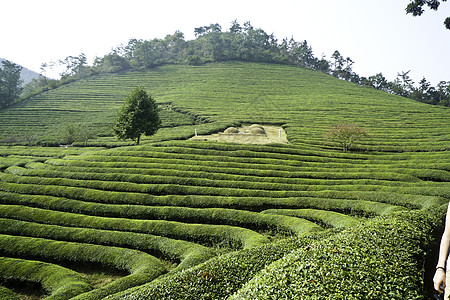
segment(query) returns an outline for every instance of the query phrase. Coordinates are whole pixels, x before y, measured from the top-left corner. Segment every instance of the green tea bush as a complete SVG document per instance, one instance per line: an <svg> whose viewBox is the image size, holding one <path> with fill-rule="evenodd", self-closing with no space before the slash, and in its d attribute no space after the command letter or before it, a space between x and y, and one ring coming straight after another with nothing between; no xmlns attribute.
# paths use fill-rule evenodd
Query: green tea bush
<svg viewBox="0 0 450 300"><path fill-rule="evenodd" d="M305 247L313 241L333 234L331 231L327 231L314 234L315 235L307 234L298 238L290 238L258 247L251 248L233 252L219 256L197 266L172 275L165 276L145 285L108 297L109 300L154 299L183 299L188 300L225 299L236 291L246 282L271 263L281 258L285 255L296 249Z"/></svg>
<svg viewBox="0 0 450 300"><path fill-rule="evenodd" d="M166 270L162 263L156 258L148 254L134 250L115 247L109 247L97 245L57 241L46 239L6 235L0 235L0 251L1 255L21 257L63 262L73 262L98 263L105 266L127 271L131 274L121 278L98 289L88 292L91 295L89 299L100 299L110 294L118 292L134 286L140 285L150 281L164 274Z"/></svg>
<svg viewBox="0 0 450 300"><path fill-rule="evenodd" d="M89 243L94 244L129 248L141 251L175 261L178 263L176 270L192 267L214 256L215 252L211 249L197 244L185 241L171 239L164 237L137 233L84 228L70 227L66 227L54 225L41 224L10 219L0 219L0 233L11 235L21 235L65 241Z"/></svg>
<svg viewBox="0 0 450 300"><path fill-rule="evenodd" d="M139 198L138 202L142 203L150 197L144 196L149 193L155 196L160 195L204 195L246 197L289 198L294 197L316 197L344 199L357 199L398 204L416 208L420 205L424 205L428 203L415 203L414 199L415 195L408 195L405 189L405 194L396 193L394 188L389 189L389 193L375 192L381 189L379 186L359 185L359 191L354 191L354 185L338 185L335 191L329 189L329 185L303 185L301 190L276 190L244 189L225 187L221 188L217 187L181 185L175 183L149 184L138 184L119 182L90 181L59 178L50 178L19 176L2 173L0 178L7 182L26 184L20 188L28 189L30 193L37 193L40 189L43 194L55 196L63 196L81 200L93 199L90 201L107 201L112 196L120 199L118 203L124 203L120 193L133 193L137 195L126 198L128 204L136 204L134 198ZM425 190L429 190L431 195L446 196L449 188L430 187ZM426 188L416 188L419 194ZM94 194L99 196L91 198Z"/></svg>
<svg viewBox="0 0 450 300"><path fill-rule="evenodd" d="M19 300L18 296L11 290L5 287L1 286L0 287L0 299L18 300Z"/></svg>
<svg viewBox="0 0 450 300"><path fill-rule="evenodd" d="M57 265L39 261L25 260L14 258L4 257L0 257L0 281L7 279L12 279L22 281L39 282L49 295L46 299L53 300L63 300L70 299L78 295L92 290L92 288L87 282L85 278L76 272L66 268ZM8 291L7 289L0 287L0 299L17 299L12 291Z"/></svg>
<svg viewBox="0 0 450 300"><path fill-rule="evenodd" d="M313 221L326 227L330 227L334 228L341 229L359 224L361 221L354 217L343 214L325 210L303 209L294 210L284 209L270 209L261 212L267 214L274 214L285 215L294 217L303 218Z"/></svg>
<svg viewBox="0 0 450 300"><path fill-rule="evenodd" d="M379 217L360 225L349 228L333 237L324 239L312 244L308 247L299 249L277 261L263 270L251 280L230 299L370 299L424 299L424 294L422 277L425 254L430 251L433 230L438 226L442 226L445 216L446 204L438 208L421 212L398 213L387 217Z"/></svg>
<svg viewBox="0 0 450 300"><path fill-rule="evenodd" d="M98 217L33 208L23 206L7 205L0 205L0 216L7 218L12 218L25 221L37 222L65 226L72 226L110 230L127 231L139 233L146 233L178 239L188 240L208 245L221 245L233 248L246 248L267 243L269 240L262 235L249 229L225 225L191 224L172 221L156 220L136 220L130 219Z"/></svg>

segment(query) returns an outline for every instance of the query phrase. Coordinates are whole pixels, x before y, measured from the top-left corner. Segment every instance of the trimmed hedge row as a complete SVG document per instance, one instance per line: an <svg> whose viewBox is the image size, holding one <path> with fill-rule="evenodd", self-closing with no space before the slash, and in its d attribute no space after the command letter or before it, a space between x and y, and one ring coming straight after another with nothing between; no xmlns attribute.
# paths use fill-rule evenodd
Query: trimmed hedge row
<svg viewBox="0 0 450 300"><path fill-rule="evenodd" d="M5 287L1 286L0 287L0 299L17 300L19 300L18 296L11 290Z"/></svg>
<svg viewBox="0 0 450 300"><path fill-rule="evenodd" d="M306 220L279 215L266 215L254 212L230 209L218 208L204 208L200 209L196 208L167 206L161 207L151 206L125 205L110 205L90 203L86 203L68 200L65 204L70 201L75 205L68 205L69 211L62 209L62 206L39 205L42 207L71 212L81 213L91 215L109 217L116 217L147 220L152 219L178 221L188 223L199 223L229 225L247 228L257 230L272 230L283 233L300 235L308 231L321 230L320 226ZM12 200L13 204L30 204L30 203ZM58 202L55 204L62 204Z"/></svg>
<svg viewBox="0 0 450 300"><path fill-rule="evenodd" d="M301 237L291 238L285 239L258 247L233 252L215 257L208 261L192 268L174 274L170 274L140 287L138 287L107 297L108 300L124 300L149 299L153 300L164 299L202 300L211 299L225 299L236 291L246 282L252 278L263 268L273 262L281 258L295 249L307 247L309 244L326 236L333 235L331 231L327 230L318 233L308 234Z"/></svg>
<svg viewBox="0 0 450 300"><path fill-rule="evenodd" d="M268 239L260 234L251 230L243 228L226 225L191 224L172 221L156 220L137 220L131 219L99 217L63 212L51 211L47 210L16 205L0 205L0 216L7 218L12 218L20 220L64 226L69 226L101 229L119 231L126 231L138 233L146 233L197 242L209 245L221 245L233 248L246 248L267 243Z"/></svg>
<svg viewBox="0 0 450 300"><path fill-rule="evenodd" d="M30 167L43 167L48 165L55 166L67 166L67 171L80 171L91 170L99 173L106 169L118 173L132 173L155 174L155 172L173 172L174 169L178 172L200 172L200 174L225 174L246 176L250 178L257 176L263 180L266 178L287 178L345 179L373 179L395 181L417 181L417 178L433 181L448 181L450 177L450 172L439 169L431 169L430 167L435 165L423 165L420 170L417 165L409 168L400 168L394 165L390 165L368 164L363 167L359 165L346 167L346 172L342 172L343 166L329 166L329 164L323 164L311 166L304 165L297 167L292 167L276 165L268 165L264 166L258 165L223 166L217 165L208 165L204 163L196 161L191 162L187 161L169 161L165 160L164 163L157 161L147 163L131 162L99 161L87 161L73 158L75 159L50 159L46 161L44 165L36 164L30 164Z"/></svg>
<svg viewBox="0 0 450 300"><path fill-rule="evenodd" d="M338 151L325 151L319 148L313 148L309 146L302 145L282 144L271 145L271 144L262 145L244 144L238 144L223 142L214 142L214 143L198 141L169 141L165 142L151 144L152 147L146 146L139 147L140 150L144 151L148 151L157 147L163 148L180 147L191 149L198 149L217 150L223 153L240 151L244 150L259 153L258 155L273 155L282 154L302 156L314 156L335 158L358 159L367 159L367 154L349 153Z"/></svg>
<svg viewBox="0 0 450 300"><path fill-rule="evenodd" d="M17 155L35 157L62 157L66 155L76 155L81 154L86 152L86 148L78 148L72 147L68 148L58 147L39 147L17 146L12 147L10 146L0 146L0 156L7 157L5 156ZM89 148L92 151L105 149L103 148Z"/></svg>
<svg viewBox="0 0 450 300"><path fill-rule="evenodd" d="M286 154L305 156L319 156L335 158L357 159L368 160L375 158L385 160L409 160L415 158L420 160L429 159L441 160L447 158L448 158L449 153L444 151L438 152L422 152L384 153L377 152L355 153L344 152L340 151L326 150L302 143L298 144L255 145L249 144L237 144L222 142L216 142L212 143L208 142L192 141L167 141L167 142L151 144L152 146L159 147L172 147L172 146L189 148L204 149L227 151L246 150L256 152L262 152ZM142 146L142 150L148 150L153 148L146 146ZM406 140L410 140L414 138L415 134L410 137L406 138Z"/></svg>
<svg viewBox="0 0 450 300"><path fill-rule="evenodd" d="M27 164L27 169L16 167L11 167L4 171L12 174L53 178L64 178L88 180L119 181L137 183L166 183L179 182L179 184L208 185L207 186L227 187L231 184L237 187L247 188L280 190L284 189L291 190L297 185L317 185L366 184L394 186L403 185L409 186L414 184L427 184L412 176L388 172L376 172L349 173L343 172L332 175L329 173L323 174L299 172L296 178L274 177L263 177L249 176L221 173L215 173L200 171L185 171L173 169L125 169L103 168L82 168L78 167L66 168L52 166L40 163Z"/></svg>
<svg viewBox="0 0 450 300"><path fill-rule="evenodd" d="M334 228L341 229L359 224L361 221L354 217L343 214L325 210L305 209L299 209L295 210L289 209L270 209L261 212L264 214L276 214L302 218L315 222L326 227L330 227Z"/></svg>
<svg viewBox="0 0 450 300"><path fill-rule="evenodd" d="M50 295L44 299L53 300L64 300L69 299L83 293L91 291L92 288L83 276L72 270L53 264L37 261L27 260L5 257L0 257L0 282L5 279L9 280L12 279L22 281L38 282ZM9 299L7 300L17 299L15 293L4 288L0 287L0 299Z"/></svg>
<svg viewBox="0 0 450 300"><path fill-rule="evenodd" d="M205 179L194 179L186 178L182 179L174 177L158 176L152 177L153 183L135 183L115 181L89 180L58 178L47 178L31 176L19 176L25 169L18 167L11 167L7 169L13 174L0 173L0 178L7 182L12 182L50 186L54 185L58 186L79 187L100 190L126 192L146 193L156 195L168 195L172 194L191 195L217 195L236 196L291 197L302 196L302 192L333 190L340 192L354 191L357 184L358 192L373 191L384 191L395 193L411 194L410 190L414 189L414 194L423 195L446 197L450 196L450 188L445 182L441 183L427 184L423 186L410 186L406 187L401 183L394 183L398 186L385 186L374 184L369 180L330 181L334 184L330 185L327 181L320 182L323 184L293 185L283 184L250 182L217 181ZM402 205L410 206L409 200ZM234 185L238 185L234 188L230 188Z"/></svg>
<svg viewBox="0 0 450 300"><path fill-rule="evenodd" d="M40 238L25 237L5 235L0 235L0 253L5 256L19 257L63 262L73 262L98 263L102 265L129 272L131 274L121 278L98 289L93 290L79 296L79 299L101 299L110 294L119 292L134 286L141 285L154 279L164 274L166 270L162 263L156 258L148 254L134 250L122 248L70 242L63 242Z"/></svg>
<svg viewBox="0 0 450 300"><path fill-rule="evenodd" d="M14 175L18 175L29 178L28 182L32 183L48 185L58 184L70 186L85 186L91 188L96 188L110 190L120 190L140 192L152 192L152 188L147 185L162 185L167 184L187 186L223 188L228 188L233 187L237 189L272 191L320 190L327 188L340 189L348 190L351 186L357 185L370 187L385 186L412 186L413 182L409 183L394 181L363 179L343 179L335 180L304 178L300 178L281 181L292 181L290 182L281 182L261 180L241 180L244 178L229 178L225 179L211 178L201 178L206 176L191 174L193 176L178 176L175 171L172 175L166 174L151 175L137 174L109 173L77 172L63 172L51 170L26 169L17 166L13 166L6 169L5 172ZM124 183L128 188L123 187Z"/></svg>
<svg viewBox="0 0 450 300"><path fill-rule="evenodd" d="M181 159L207 161L213 161L245 163L250 165L255 164L280 164L294 166L298 166L301 162L340 163L359 164L364 163L364 160L352 158L341 158L306 155L297 155L276 153L264 152L258 152L246 150L228 151L211 150L203 148L201 149L172 146L174 147L159 147L145 148L141 150L138 148L125 148L106 150L103 154L108 156L154 158L167 159ZM97 156L97 154L93 154L91 157Z"/></svg>
<svg viewBox="0 0 450 300"><path fill-rule="evenodd" d="M348 229L330 238L319 241L306 248L300 248L264 269L233 296L228 299L321 299L425 299L422 277L425 255L430 252L433 230L443 227L447 204L432 210L417 212L400 213L386 217L379 217L360 225Z"/></svg>
<svg viewBox="0 0 450 300"><path fill-rule="evenodd" d="M445 181L450 174L449 172L441 170L423 169L425 170L407 170L395 169L393 170L377 168L353 168L342 173L342 169L308 168L303 167L294 172L270 170L265 170L234 168L226 168L181 164L143 164L138 167L134 164L107 162L102 163L78 161L74 160L53 160L46 160L46 163L33 162L26 165L26 168L51 170L63 172L96 173L102 173L158 175L204 178L219 180L229 180L252 181L283 183L289 183L294 184L300 182L300 179L367 179L389 181L396 181L424 183L417 179L420 177L426 180Z"/></svg>
<svg viewBox="0 0 450 300"><path fill-rule="evenodd" d="M216 255L212 249L190 242L179 240L175 240L163 237L137 233L116 231L60 226L34 223L17 220L0 218L0 233L5 234L19 236L26 236L73 242L91 243L100 245L122 247L130 248L148 253L154 255L166 257L179 262L178 266L173 271L188 268L196 265Z"/></svg>
<svg viewBox="0 0 450 300"><path fill-rule="evenodd" d="M424 194L444 196L450 193L450 187L441 187L415 188L417 195L407 195L410 188L370 186L364 185L358 187L358 192L353 185L339 186L339 190L331 191L327 185L319 186L315 185L303 186L304 190L279 191L226 188L194 186L186 186L175 184L138 184L119 182L89 181L69 179L32 177L11 175L2 173L0 178L5 182L24 184L20 187L16 185L17 190L27 190L31 194L44 194L56 196L64 196L81 200L87 200L84 195L98 194L91 201L98 201L106 196L103 192L118 193L109 195L119 195L123 192L140 194L140 202L147 197L141 194L164 195L203 195L249 197L288 198L293 197L318 197L344 199L358 199L390 203L396 205L402 205L413 208L428 207L429 203L439 201L430 197L426 203L415 201L422 190ZM123 195L118 203L139 204L134 201L124 202ZM4 184L1 190L8 191L7 184ZM125 200L134 200L134 196ZM397 190L405 192L400 195ZM9 184L9 189L15 188ZM376 192L380 190L384 192Z"/></svg>
<svg viewBox="0 0 450 300"><path fill-rule="evenodd" d="M279 198L245 197L199 196L184 196L180 195L160 196L147 196L143 194L99 191L75 188L52 187L51 194L48 188L36 185L25 185L5 183L0 183L0 189L6 192L0 192L0 201L5 204L20 204L37 207L79 213L90 214L95 211L100 215L108 215L103 210L108 207L95 202L87 202L59 197L60 196L69 196L88 201L102 201L128 208L135 207L130 204L123 204L125 199L130 203L139 205L139 201L146 205L152 205L206 208L224 208L261 211L272 208L284 208L289 209L311 208L335 211L353 215L370 216L387 214L399 210L405 210L405 207L370 201L371 198L389 197L394 200L397 198L414 199L426 201L431 204L435 197L417 196L410 196L391 194L374 195L370 194L365 195L368 200L353 200L313 197L317 196L324 196L337 197L329 192L319 193L307 193L305 197ZM71 190L80 194L70 194ZM360 193L360 197L364 196Z"/></svg>

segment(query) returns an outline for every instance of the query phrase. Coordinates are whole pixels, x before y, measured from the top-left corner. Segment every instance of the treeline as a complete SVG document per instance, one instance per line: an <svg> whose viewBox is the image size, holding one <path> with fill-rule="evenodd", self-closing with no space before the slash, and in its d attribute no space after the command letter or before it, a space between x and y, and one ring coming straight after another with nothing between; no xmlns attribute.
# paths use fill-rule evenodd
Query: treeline
<svg viewBox="0 0 450 300"><path fill-rule="evenodd" d="M291 38L278 41L273 34L268 34L260 28L254 28L248 21L242 25L234 20L227 31L223 31L221 26L217 24L195 28L195 39L186 41L183 33L178 31L161 39L144 40L130 39L127 45L121 45L102 57L97 57L92 65L88 66L87 57L83 53L77 57L71 56L59 61L41 65L43 70L57 68L62 69L60 81L49 80L43 76L26 86L24 94L29 96L84 77L106 73L114 73L132 70L145 69L168 64L178 64L199 65L211 62L229 61L233 60L284 64L295 65L311 68L357 84L371 87L426 103L437 105L450 106L450 81L441 81L435 88L423 77L417 87L408 75L409 71L400 73L394 81L390 82L381 73L368 77L359 76L352 69L354 62L350 57L344 57L339 51L335 51L329 61L324 57L319 58L314 55L312 48L306 41L298 42Z"/></svg>
<svg viewBox="0 0 450 300"><path fill-rule="evenodd" d="M0 72L0 108L4 108L10 105L19 97L22 92L22 81L20 78L22 67L7 60L1 61Z"/></svg>

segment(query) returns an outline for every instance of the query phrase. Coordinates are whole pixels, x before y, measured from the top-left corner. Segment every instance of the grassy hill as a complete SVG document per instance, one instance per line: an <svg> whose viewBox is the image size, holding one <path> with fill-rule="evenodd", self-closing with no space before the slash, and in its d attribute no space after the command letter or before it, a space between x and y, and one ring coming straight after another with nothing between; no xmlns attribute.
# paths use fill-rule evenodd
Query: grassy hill
<svg viewBox="0 0 450 300"><path fill-rule="evenodd" d="M111 136L110 128L117 110L123 102L126 95L137 85L143 85L165 109L162 113L165 129L151 140L178 138L185 138L194 134L193 125L197 123L195 118L212 122L196 126L201 133L222 129L231 124L250 123L261 123L282 124L287 131L289 140L293 143L301 143L322 147L322 134L331 126L343 122L352 122L368 129L372 137L361 147L372 150L446 150L449 144L449 126L448 109L426 105L369 88L358 86L315 71L284 65L231 62L210 64L201 67L187 66L164 66L147 71L135 72L90 78L66 85L35 97L15 107L0 112L0 140L20 140L27 136L37 140L57 142L61 129L68 124L85 124L97 134L103 136ZM112 143L116 140L104 138L97 141ZM173 130L168 128L178 125L184 125Z"/></svg>
<svg viewBox="0 0 450 300"><path fill-rule="evenodd" d="M39 296L49 295L49 299L425 299L429 294L430 274L428 268L435 266L436 234L441 229L450 195L450 121L448 109L427 105L342 81L315 71L283 65L229 62L194 66L166 66L153 69L84 79L34 97L19 105L0 112L1 139L35 136L35 141L58 142L58 132L69 124L81 124L99 134L87 148L0 146L0 296L13 297L24 294L23 282L33 283L30 289ZM160 104L164 128L138 146L116 142L109 128L125 97L136 85L143 85ZM260 145L185 140L195 134L215 133L228 127L254 123L280 125L285 129L289 143ZM343 122L354 122L367 129L371 136L359 144L357 151L344 152L322 140L322 134L331 126Z"/></svg>

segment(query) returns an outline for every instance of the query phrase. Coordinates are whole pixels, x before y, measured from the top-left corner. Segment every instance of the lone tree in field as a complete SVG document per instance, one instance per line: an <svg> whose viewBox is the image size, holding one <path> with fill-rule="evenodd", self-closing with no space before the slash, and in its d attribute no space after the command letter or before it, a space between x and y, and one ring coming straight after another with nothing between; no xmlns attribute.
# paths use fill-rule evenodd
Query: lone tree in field
<svg viewBox="0 0 450 300"><path fill-rule="evenodd" d="M355 141L362 139L368 135L365 129L359 127L355 124L343 123L345 124L339 124L330 128L325 134L324 132L323 138L329 141L339 144L344 152L350 149Z"/></svg>
<svg viewBox="0 0 450 300"><path fill-rule="evenodd" d="M140 144L140 139L142 135L150 136L156 133L160 126L161 122L158 113L157 105L153 98L147 94L147 92L141 87L137 87L125 98L125 103L119 112L116 120L114 124L113 129L118 138L122 140L130 139L134 140L136 144Z"/></svg>

